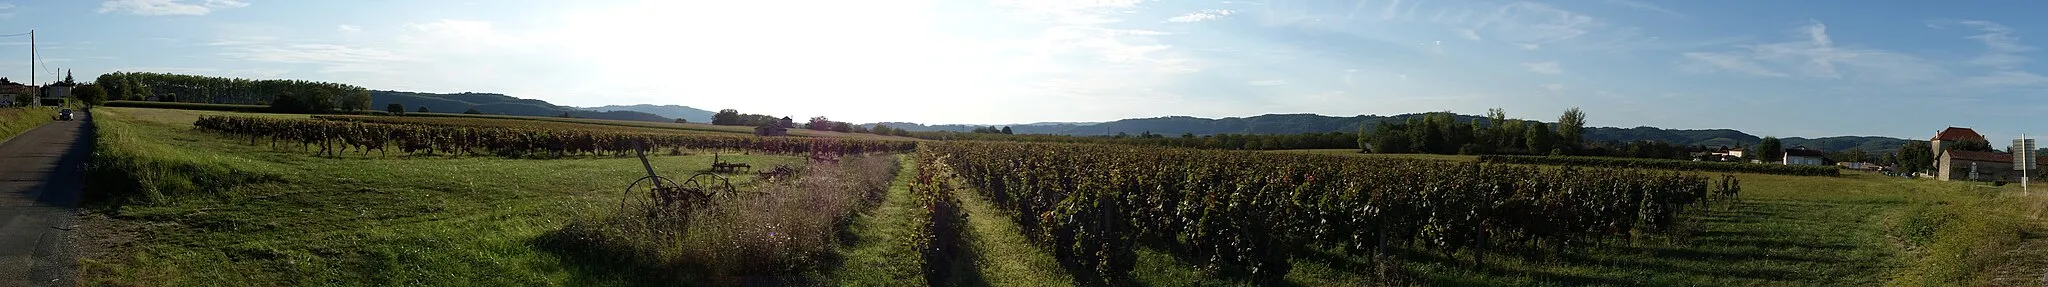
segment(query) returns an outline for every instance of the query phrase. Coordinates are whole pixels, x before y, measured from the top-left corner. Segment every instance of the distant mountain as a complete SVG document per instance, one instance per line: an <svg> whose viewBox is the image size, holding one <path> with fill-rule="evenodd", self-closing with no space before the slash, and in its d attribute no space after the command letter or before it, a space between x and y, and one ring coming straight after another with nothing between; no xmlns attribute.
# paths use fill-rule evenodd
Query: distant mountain
<svg viewBox="0 0 2048 287"><path fill-rule="evenodd" d="M1418 113L1389 116L1367 115L1339 117L1310 114L1271 114L1249 117L1231 117L1216 119L1180 116L1128 119L1098 123L1064 123L1009 125L1016 134L1050 134L1092 136L1122 133L1134 134L1149 132L1171 136L1189 133L1197 135L1229 134L1288 134L1337 132L1356 133L1361 125L1369 129L1384 121L1404 121L1426 115ZM1588 141L1627 141L1650 140L1687 145L1722 146L1754 145L1761 142L1761 137L1730 129L1683 130L1648 127L1623 128L1609 127L1589 127L1584 138ZM1870 152L1887 152L1895 150L1910 140L1884 137L1858 136L1838 136L1818 138L1782 138L1783 145L1788 147L1801 145L1826 151L1840 151L1859 147ZM897 122L885 122L881 124L913 131L944 131L967 132L986 125L965 125L953 124L931 125ZM1479 116L1457 115L1457 121L1468 122L1485 119Z"/></svg>
<svg viewBox="0 0 2048 287"><path fill-rule="evenodd" d="M542 100L518 98L494 93L465 93L443 94L374 90L370 92L372 97L372 108L380 110L392 103L402 104L408 113L424 106L432 112L447 113L461 113L473 107L482 113L527 116L559 116L565 112L575 117L599 119L664 122L672 122L673 118L637 111L594 111L556 105Z"/></svg>
<svg viewBox="0 0 2048 287"><path fill-rule="evenodd" d="M657 105L639 104L637 105L611 105L598 107L582 108L583 109L595 111L630 111L647 113L670 118L682 118L691 122L702 123L707 123L711 121L715 112L695 108L687 106L671 105Z"/></svg>

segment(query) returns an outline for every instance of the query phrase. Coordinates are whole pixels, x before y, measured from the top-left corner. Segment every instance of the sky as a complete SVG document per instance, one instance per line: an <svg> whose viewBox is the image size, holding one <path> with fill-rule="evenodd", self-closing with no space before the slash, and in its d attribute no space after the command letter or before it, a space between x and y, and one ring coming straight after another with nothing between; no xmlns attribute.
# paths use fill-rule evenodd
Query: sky
<svg viewBox="0 0 2048 287"><path fill-rule="evenodd" d="M1275 113L1311 113L1340 116L1447 111L1473 115L1501 107L1512 117L1553 120L1567 108L1581 107L1592 126L1736 129L1759 135L1813 137L1857 134L1925 139L1946 126L1972 127L1999 143L2025 132L2048 133L2039 122L2048 112L2048 77L2042 76L2034 33L2048 29L2048 19L2025 11L2048 11L2048 2L2019 1L1974 5L1935 1L1680 1L1612 0L1558 1L1127 1L1018 0L746 1L411 1L112 0L108 1L0 1L0 35L36 30L43 66L30 69L26 37L0 37L0 64L0 76L23 81L35 72L43 82L67 68L83 81L111 71L148 71L259 79L298 79L347 83L372 89L429 92L492 92L574 106L669 104L803 118L822 115L839 121L989 124L1102 121L1156 116L1241 117Z"/></svg>

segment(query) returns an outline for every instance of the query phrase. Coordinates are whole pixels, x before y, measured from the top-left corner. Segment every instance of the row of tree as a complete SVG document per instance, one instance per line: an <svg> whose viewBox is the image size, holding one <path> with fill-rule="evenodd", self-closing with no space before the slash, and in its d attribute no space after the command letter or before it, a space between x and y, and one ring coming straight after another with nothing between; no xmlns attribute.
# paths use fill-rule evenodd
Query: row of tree
<svg viewBox="0 0 2048 287"><path fill-rule="evenodd" d="M772 116L757 114L743 114L734 109L724 109L714 114L711 124L716 125L749 126L765 126L772 125L787 128L794 128L796 127L791 118L787 117L778 118Z"/></svg>
<svg viewBox="0 0 2048 287"><path fill-rule="evenodd" d="M358 86L336 83L295 80L254 80L234 78L143 72L114 72L98 76L93 84L105 90L108 98L112 100L144 100L155 96L159 101L206 103L271 105L279 109L304 112L319 112L333 110L348 112L370 109L371 98L368 90Z"/></svg>
<svg viewBox="0 0 2048 287"><path fill-rule="evenodd" d="M1369 132L1362 128L1356 142L1360 148L1379 153L1486 154L1573 154L1583 148L1583 139L1585 114L1577 108L1568 109L1558 120L1554 129L1545 123L1507 118L1503 109L1489 109L1487 119L1460 123L1451 112L1438 112L1400 122L1383 122Z"/></svg>

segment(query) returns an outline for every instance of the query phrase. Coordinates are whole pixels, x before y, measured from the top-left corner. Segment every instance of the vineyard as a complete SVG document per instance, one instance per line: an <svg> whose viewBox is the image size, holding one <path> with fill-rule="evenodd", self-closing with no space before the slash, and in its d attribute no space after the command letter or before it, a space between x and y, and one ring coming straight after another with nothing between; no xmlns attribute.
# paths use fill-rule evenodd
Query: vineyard
<svg viewBox="0 0 2048 287"><path fill-rule="evenodd" d="M1486 155L1477 157L1479 161L1492 163L1585 166L1636 169L1655 169L1710 172L1737 172L1805 176L1832 176L1840 174L1838 168L1831 166L1818 166L1796 165L1739 163L1731 162L1703 162L1659 159L1599 157Z"/></svg>
<svg viewBox="0 0 2048 287"><path fill-rule="evenodd" d="M709 131L637 126L611 125L520 119L480 117L442 116L420 116L416 113L411 116L368 116L346 115L317 115L312 118L327 120L390 124L404 124L436 126L484 128L540 129L545 130L582 131L596 131L620 133L678 133L697 134L738 135L751 134L722 131Z"/></svg>
<svg viewBox="0 0 2048 287"><path fill-rule="evenodd" d="M1041 247L1049 250L1086 285L1116 285L1133 269L1140 246L1162 249L1219 274L1248 277L1261 282L1274 282L1289 272L1295 254L1321 249L1336 249L1352 255L1378 255L1397 248L1418 248L1450 255L1467 250L1475 264L1484 264L1485 253L1555 254L1573 246L1594 245L1680 232L1687 217L1708 207L1732 202L1740 188L1731 175L1714 178L1671 172L1569 167L1553 168L1514 165L1137 147L1106 145L1040 143L950 142L927 144L917 157L929 163L920 166L917 194L931 216L917 242L929 260L948 253L929 249L950 245L942 239L954 215L943 178L950 173L1001 208L1016 211L1014 219Z"/></svg>
<svg viewBox="0 0 2048 287"><path fill-rule="evenodd" d="M207 116L192 123L196 128L238 136L247 136L251 145L268 138L270 146L297 144L302 149L318 149L318 154L333 156L352 150L367 155L372 151L387 155L393 149L409 155L468 155L489 154L511 156L528 154L567 155L626 155L637 149L664 150L676 155L685 150L742 150L776 154L824 153L834 155L910 151L917 145L911 141L770 137L562 130L530 128L471 127L355 122L301 119Z"/></svg>

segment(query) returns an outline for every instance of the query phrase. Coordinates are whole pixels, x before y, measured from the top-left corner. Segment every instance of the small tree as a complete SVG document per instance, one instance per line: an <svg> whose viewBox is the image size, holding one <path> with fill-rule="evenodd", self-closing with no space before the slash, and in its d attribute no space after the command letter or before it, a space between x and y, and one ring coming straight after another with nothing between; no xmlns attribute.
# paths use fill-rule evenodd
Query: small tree
<svg viewBox="0 0 2048 287"><path fill-rule="evenodd" d="M688 121L686 119L682 118L676 118L674 121L674 123L688 123Z"/></svg>
<svg viewBox="0 0 2048 287"><path fill-rule="evenodd" d="M405 111L404 106L399 103L391 103L387 105L387 112L394 115L402 115ZM423 113L424 111L424 107L421 107Z"/></svg>
<svg viewBox="0 0 2048 287"><path fill-rule="evenodd" d="M38 104L35 96L28 94L14 94L13 97L14 101L14 105L19 106L27 106L34 105Z"/></svg>
<svg viewBox="0 0 2048 287"><path fill-rule="evenodd" d="M424 106L420 106L415 112L422 113L430 113L431 111L428 107Z"/></svg>
<svg viewBox="0 0 2048 287"><path fill-rule="evenodd" d="M1782 158L1784 150L1781 140L1775 137L1767 136L1756 146L1757 151L1760 160L1767 162L1779 162Z"/></svg>
<svg viewBox="0 0 2048 287"><path fill-rule="evenodd" d="M465 114L482 114L482 112L478 110L474 107L472 106L462 113Z"/></svg>
<svg viewBox="0 0 2048 287"><path fill-rule="evenodd" d="M88 105L102 105L107 99L107 94L105 90L97 85L84 85L74 88L74 94L79 100L84 102Z"/></svg>
<svg viewBox="0 0 2048 287"><path fill-rule="evenodd" d="M829 131L835 129L834 123L824 116L818 116L810 119L810 121L806 124L806 128L808 129L820 131Z"/></svg>
<svg viewBox="0 0 2048 287"><path fill-rule="evenodd" d="M1000 133L1003 134L1013 134L1013 130L1009 127L1005 126L1000 129Z"/></svg>
<svg viewBox="0 0 2048 287"><path fill-rule="evenodd" d="M713 115L712 124L717 125L742 125L741 116L735 109L723 109Z"/></svg>
<svg viewBox="0 0 2048 287"><path fill-rule="evenodd" d="M1540 155L1544 153L1552 151L1555 147L1555 141L1557 137L1551 133L1551 129L1541 122L1536 122L1529 128L1525 130L1524 140L1530 153Z"/></svg>

